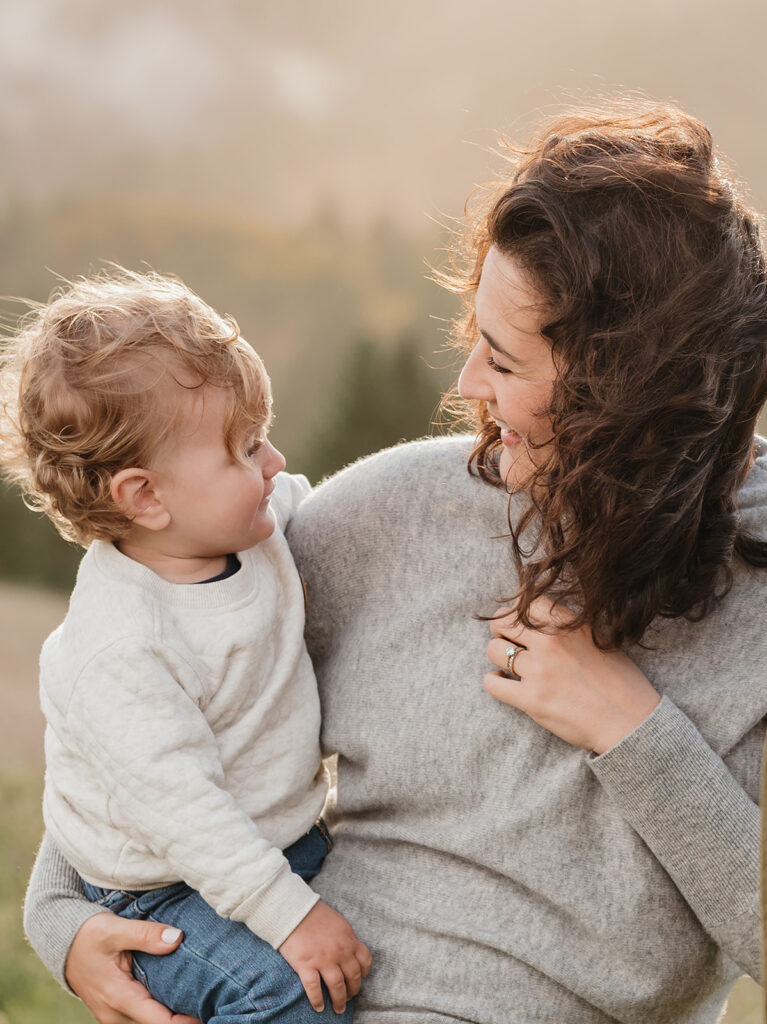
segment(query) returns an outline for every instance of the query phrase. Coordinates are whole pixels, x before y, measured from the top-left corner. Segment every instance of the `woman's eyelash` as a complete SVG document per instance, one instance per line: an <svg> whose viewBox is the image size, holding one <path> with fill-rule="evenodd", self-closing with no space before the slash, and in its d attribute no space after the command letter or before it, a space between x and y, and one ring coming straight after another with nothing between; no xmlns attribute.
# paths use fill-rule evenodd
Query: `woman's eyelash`
<svg viewBox="0 0 767 1024"><path fill-rule="evenodd" d="M496 362L492 356L487 358L487 364L490 368L499 373L504 374L508 374L513 371L501 366Z"/></svg>

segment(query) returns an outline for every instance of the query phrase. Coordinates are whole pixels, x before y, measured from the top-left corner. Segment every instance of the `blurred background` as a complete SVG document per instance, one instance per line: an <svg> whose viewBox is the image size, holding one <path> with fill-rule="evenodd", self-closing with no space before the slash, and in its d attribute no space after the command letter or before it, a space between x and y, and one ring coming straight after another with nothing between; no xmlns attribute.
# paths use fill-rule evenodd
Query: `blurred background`
<svg viewBox="0 0 767 1024"><path fill-rule="evenodd" d="M356 1L170 0L0 0L0 295L45 300L58 279L93 271L106 261L176 273L215 307L234 316L271 371L277 415L273 436L292 468L313 480L384 444L433 432L440 394L455 378L455 358L444 350L444 331L456 302L429 280L428 266L443 262L447 231L474 185L493 177L492 147L499 129L523 140L539 117L571 102L626 89L677 102L706 121L762 211L767 210L767 94L763 81L767 7L762 0L645 0L641 5L600 0L520 2L421 0ZM36 660L41 640L61 620L79 553L23 507L17 496L4 489L0 501L0 797L0 1024L83 1023L90 1016L48 978L23 941L19 922L23 885L40 832L42 725L37 709ZM756 986L740 982L727 1008L727 1024L757 1024ZM21 307L5 300L0 310L7 326Z"/></svg>

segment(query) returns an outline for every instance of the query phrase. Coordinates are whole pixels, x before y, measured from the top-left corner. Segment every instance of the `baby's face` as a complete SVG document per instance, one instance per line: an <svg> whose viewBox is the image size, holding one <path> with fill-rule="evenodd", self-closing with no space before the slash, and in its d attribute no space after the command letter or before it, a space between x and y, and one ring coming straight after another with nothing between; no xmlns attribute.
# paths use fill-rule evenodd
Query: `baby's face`
<svg viewBox="0 0 767 1024"><path fill-rule="evenodd" d="M174 555L187 558L214 557L246 550L272 535L276 523L269 511L269 499L274 486L273 478L285 467L285 458L268 442L265 425L260 432L245 438L241 461L234 459L227 449L224 439L224 426L228 410L226 389L209 386L190 393L186 401L189 406L179 418L176 436L153 468L158 476L158 485L164 505L172 516L165 540L172 543Z"/></svg>

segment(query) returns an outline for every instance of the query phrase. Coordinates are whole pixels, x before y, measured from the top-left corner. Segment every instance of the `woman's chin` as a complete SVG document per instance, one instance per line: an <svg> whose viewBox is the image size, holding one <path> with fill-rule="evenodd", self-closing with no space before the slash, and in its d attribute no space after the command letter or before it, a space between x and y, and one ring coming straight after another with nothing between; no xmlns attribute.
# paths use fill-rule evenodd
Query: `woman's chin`
<svg viewBox="0 0 767 1024"><path fill-rule="evenodd" d="M504 446L501 451L498 467L500 475L505 484L508 491L523 491L527 489L534 470L533 465L524 446L520 444L513 447Z"/></svg>

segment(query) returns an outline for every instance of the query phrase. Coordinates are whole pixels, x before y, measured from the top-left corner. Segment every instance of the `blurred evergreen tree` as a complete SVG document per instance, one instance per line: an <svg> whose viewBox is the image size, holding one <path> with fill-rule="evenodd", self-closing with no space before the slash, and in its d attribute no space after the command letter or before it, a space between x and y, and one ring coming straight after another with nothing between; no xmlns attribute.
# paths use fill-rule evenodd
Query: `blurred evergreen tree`
<svg viewBox="0 0 767 1024"><path fill-rule="evenodd" d="M84 552L82 548L63 540L45 516L31 511L25 506L17 490L5 484L0 484L0 535L4 539L0 549L0 576L33 585L40 585L69 591L73 585L78 564Z"/></svg>
<svg viewBox="0 0 767 1024"><path fill-rule="evenodd" d="M425 364L412 339L406 336L392 348L382 346L369 338L359 339L345 358L335 386L319 417L320 427L296 468L304 472L312 481L316 481L360 457L401 441L424 436L431 432L441 396L439 376Z"/></svg>

